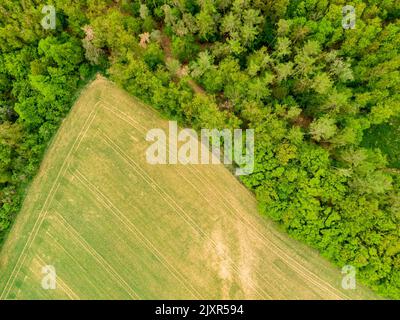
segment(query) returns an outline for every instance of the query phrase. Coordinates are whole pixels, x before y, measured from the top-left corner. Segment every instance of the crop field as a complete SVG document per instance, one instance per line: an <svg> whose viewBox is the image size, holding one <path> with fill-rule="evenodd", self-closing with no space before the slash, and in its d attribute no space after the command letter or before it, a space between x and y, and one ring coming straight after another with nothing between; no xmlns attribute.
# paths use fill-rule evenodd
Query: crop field
<svg viewBox="0 0 400 320"><path fill-rule="evenodd" d="M146 132L153 128L168 129L168 123L149 107L136 100L104 78L98 77L84 91L55 137L47 153L37 176L30 187L22 209L0 254L0 299L262 299L319 299L376 298L370 291L358 285L355 290L343 290L341 284L343 274L314 251L291 239L258 213L254 196L222 165L151 165L146 162L145 151L149 144L145 139ZM47 265L55 266L56 274L56 288L45 290L42 286L42 268Z"/></svg>

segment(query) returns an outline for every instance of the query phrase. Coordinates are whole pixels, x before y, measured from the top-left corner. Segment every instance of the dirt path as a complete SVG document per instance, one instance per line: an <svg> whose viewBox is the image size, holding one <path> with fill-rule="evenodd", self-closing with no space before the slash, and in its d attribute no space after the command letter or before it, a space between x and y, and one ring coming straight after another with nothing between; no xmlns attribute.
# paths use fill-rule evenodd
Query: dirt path
<svg viewBox="0 0 400 320"><path fill-rule="evenodd" d="M171 45L171 41L166 35L162 35L161 42L161 46L164 52L165 56L165 62L166 62L172 59L175 59L172 53ZM192 89L195 93L201 95L205 95L206 93L204 89L199 85L191 78L189 78L187 82ZM188 77L188 65L182 65L180 69L177 74L179 78L182 78L186 76Z"/></svg>

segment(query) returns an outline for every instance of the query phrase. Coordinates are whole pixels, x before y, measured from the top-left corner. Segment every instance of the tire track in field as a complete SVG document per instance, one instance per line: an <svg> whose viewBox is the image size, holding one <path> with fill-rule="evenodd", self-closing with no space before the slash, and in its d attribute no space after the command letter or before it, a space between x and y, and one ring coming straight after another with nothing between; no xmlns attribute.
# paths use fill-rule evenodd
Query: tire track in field
<svg viewBox="0 0 400 320"><path fill-rule="evenodd" d="M106 273L118 281L115 281L124 288L128 294L132 298L140 299L140 297L133 288L132 289L129 285L99 253L84 239L74 227L72 227L60 213L54 210L55 215L57 216L56 220L59 220L64 227L72 236L89 254L93 258L105 269Z"/></svg>
<svg viewBox="0 0 400 320"><path fill-rule="evenodd" d="M176 170L181 178L183 178L195 191L195 192L199 193L202 198L217 212L222 210L219 209L222 209L225 214L229 217L230 216L229 211L225 206L225 210L216 206L209 200L207 196L202 193L197 187L178 170ZM264 282L269 283L272 281L268 280L267 280L261 272L255 270L254 273L260 277ZM282 288L283 284L281 282L274 280L274 283L277 288ZM281 277L279 278L286 279L284 278L274 271L274 273ZM284 286L288 289L291 289L286 286ZM237 218L236 223L238 220Z"/></svg>
<svg viewBox="0 0 400 320"><path fill-rule="evenodd" d="M153 115L159 117L160 115L155 109L146 104L140 100L133 96L126 96L126 92L121 90L117 87L125 96L124 98L113 96L111 97L113 97L112 101L125 103L126 104L130 104L130 100L134 100L136 104L140 105L143 109L145 109L151 113ZM108 101L109 96L101 98L103 99L100 100L117 111L121 111L119 109L115 109L113 105L109 102Z"/></svg>
<svg viewBox="0 0 400 320"><path fill-rule="evenodd" d="M51 203L54 196L59 186L59 182L60 177L64 174L67 169L69 165L69 160L72 155L76 150L76 144L80 142L83 138L82 133L89 127L90 127L95 117L99 105L98 101L86 119L73 144L68 152L66 157L63 162L54 182L53 183L49 193L46 198L43 206L40 211L29 236L22 250L12 271L0 296L0 300L5 298L9 293L20 270L25 261L27 255L26 252L31 246L36 237L41 226L45 218L47 212L47 208Z"/></svg>
<svg viewBox="0 0 400 320"><path fill-rule="evenodd" d="M230 202L217 189L217 192L223 200L223 204L225 208L234 214L234 216L244 222L256 238L260 239L262 243L270 249L274 246L277 256L279 257L306 279L324 291L328 292L339 298L345 297L348 298L347 296L339 291L328 283L323 280L300 264L291 257L285 253L283 249L279 248L275 243L273 243L262 234L257 229L253 224L243 217L241 213L234 207L231 208L239 214L235 215L233 211L225 204ZM118 116L121 120L126 122L132 126L136 129L138 129L133 123L129 121L125 118ZM118 110L111 107L106 109L112 111L115 115L118 111L124 115L126 114ZM189 167L193 167L195 174L200 180L198 172L194 167L195 166L190 165ZM202 181L208 188L210 191L209 185L207 182ZM245 192L248 192L247 188ZM269 242L270 246L267 246ZM315 277L316 279L311 278ZM141 104L145 106L145 104ZM144 128L143 126L140 127ZM294 266L297 265L298 267ZM328 289L331 288L332 290Z"/></svg>
<svg viewBox="0 0 400 320"><path fill-rule="evenodd" d="M79 296L77 296L63 280L59 277L57 277L57 286L60 287L63 292L68 296L70 300L80 300Z"/></svg>
<svg viewBox="0 0 400 320"><path fill-rule="evenodd" d="M185 210L181 208L171 196L161 187L142 169L137 165L135 161L131 158L117 145L104 133L98 129L99 133L108 145L127 162L129 166L135 170L167 203L169 205L183 218L186 223L208 240L214 245L214 248L217 248L217 243L209 237L185 211ZM255 291L261 291L264 295L257 292L259 296L263 297L263 295L266 296L272 299L272 297L261 288L258 287L254 282L250 280L252 284ZM238 268L232 259L225 253L232 266L238 276L240 274ZM169 199L165 199L166 196Z"/></svg>
<svg viewBox="0 0 400 320"><path fill-rule="evenodd" d="M122 120L140 132L140 131L136 125L130 121L125 118L118 116L118 118ZM99 133L105 136L111 141L113 140L105 134L105 133L98 129ZM176 210L170 203L168 203L168 200L163 197L163 198L171 207ZM112 113L116 114L117 112L121 112L117 109L114 109L115 112ZM165 192L162 188L157 185L159 188ZM107 110L113 111L109 109L111 108L107 108ZM260 277L265 280L263 276ZM150 185L152 184L147 181ZM135 165L137 166L136 162ZM180 172L179 170L176 171ZM272 298L271 295L270 297ZM193 226L192 227L193 229Z"/></svg>
<svg viewBox="0 0 400 320"><path fill-rule="evenodd" d="M133 231L123 220L120 216L113 211L113 209L117 210L124 218L128 223L128 224L133 226L136 231L144 238L144 240L139 237L139 239L146 247L148 249L153 253L153 255L157 257L160 262L176 277L177 277L163 262L158 256L157 252L164 260L164 261L174 269L173 265L170 264L167 259L163 257L163 256L154 246L147 237L143 235L117 207L111 202L107 196L103 193L95 186L88 181L86 177L84 177L82 173L76 170L80 177L73 173L74 177L78 180L87 188L91 191L99 202L108 209L121 220L126 227L132 232ZM157 253L155 254L149 246L143 241L147 241L151 245ZM192 293L192 295L196 297L196 296L186 285L186 284L181 282L188 291ZM197 292L199 296L197 298L202 296ZM180 273L175 269L176 273ZM83 178L86 182L82 181ZM195 288L192 289L196 290Z"/></svg>
<svg viewBox="0 0 400 320"><path fill-rule="evenodd" d="M271 246L275 248L274 252L284 261L306 280L312 283L318 287L322 290L328 292L332 294L338 298L348 297L310 271L300 264L287 254L280 248L274 243L273 243L262 234L257 229L254 225L242 216L242 215L236 208L232 207L239 215L235 215L231 209L225 204L230 202L217 190L217 192L224 201L223 202L224 206L238 218L242 221L244 221L250 231L259 239L265 241L260 241L271 250ZM138 129L133 123L122 117L118 116L120 119L134 127L137 131ZM195 176L197 176L204 184L208 186L207 182L202 181L202 180L197 173L197 169L194 168L194 166L190 165L196 172ZM115 114L120 111L116 109L106 108ZM313 280L313 277L318 278ZM246 189L247 193L249 191ZM335 293L339 292L340 294ZM331 288L332 290L328 289Z"/></svg>
<svg viewBox="0 0 400 320"><path fill-rule="evenodd" d="M38 216L26 242L16 263L13 268L10 276L7 281L3 291L0 296L0 300L4 299L9 293L25 261L28 254L25 250L28 250L36 238L41 225L45 218L47 211L43 213L42 209L38 215ZM55 189L51 188L48 198L52 193L56 193L59 187L60 187L60 183L57 183Z"/></svg>
<svg viewBox="0 0 400 320"><path fill-rule="evenodd" d="M61 277L57 274L56 279L56 286L61 288L61 289L70 299L71 300L80 300L79 296L63 281ZM38 255L37 254L36 258L42 266L46 266L47 264L48 263L44 262L42 258Z"/></svg>
<svg viewBox="0 0 400 320"><path fill-rule="evenodd" d="M140 127L144 130L148 130L147 128L142 125L130 116L124 112L120 110L117 110L113 108L106 105L106 103L102 102L103 106L104 109L108 110L114 114L117 117L122 120L128 121L127 119L131 120L129 121ZM117 114L120 113L121 115ZM136 125L135 127L137 128Z"/></svg>
<svg viewBox="0 0 400 320"><path fill-rule="evenodd" d="M231 208L231 212L239 219L245 223L249 229L258 238L266 245L269 249L274 248L277 255L297 272L301 275L306 279L321 289L341 299L344 297L349 298L343 293L342 293L334 287L322 279L312 272L307 269L293 258L289 256L286 252L266 237L250 222L245 218L243 214L236 209L236 207L232 206L225 196L218 190L214 190L219 196L223 201L225 207L229 210L229 205ZM194 170L191 172L196 172L195 175L202 183L206 185L209 190L210 190L209 184L205 182L202 179L201 175L198 171L194 166L190 165ZM233 211L236 211L236 215Z"/></svg>
<svg viewBox="0 0 400 320"><path fill-rule="evenodd" d="M61 244L59 242L56 238L57 237L53 236L47 229L46 234L46 235L52 239L52 244L56 244L73 262L84 272L88 272L89 271L84 268L83 268L80 262ZM89 282L92 286L93 288L97 289L96 285L89 279L91 278L85 278L85 280Z"/></svg>
<svg viewBox="0 0 400 320"><path fill-rule="evenodd" d="M135 121L130 121L124 117L118 116L118 118L129 124L131 126L140 132L141 132L136 125L138 123ZM104 108L114 113L115 114L122 111L112 108ZM256 271L256 272L264 281L266 280L263 275L259 272ZM102 134L106 136L111 142L111 138L109 137L103 132L99 130L101 134ZM164 198L164 200L168 202L169 201ZM177 170L179 174L180 171L181 170ZM181 173L180 176L182 176ZM144 106L146 106L145 104ZM149 108L148 106L147 108ZM141 127L143 127L142 125ZM103 102L104 104L104 101ZM112 109L114 110L111 110ZM147 131L147 128L146 129Z"/></svg>
<svg viewBox="0 0 400 320"><path fill-rule="evenodd" d="M113 145L120 149L106 134L98 130L101 135L105 136L112 144L108 143L112 149L118 153L119 153L122 158L125 159L132 168L155 190L159 193L159 194L184 220L187 223L196 231L201 235L202 235L213 244L214 248L217 249L218 244L207 235L186 212L185 210L181 208L169 194L161 187L142 169L136 163L136 162L127 155L121 154L120 151L114 149L113 146ZM224 253L227 259L231 264L232 268L240 278L240 270L229 256L225 251ZM271 299L273 298L261 288L263 294L257 293L260 297L267 296ZM250 279L249 283L253 283L253 289L257 290L258 286ZM133 166L128 160L124 158L127 157L135 164ZM161 190L170 200L166 199L163 195L159 190ZM145 176L142 175L136 168L143 172ZM183 216L179 211L183 212ZM122 153L124 152L121 150ZM151 182L147 181L150 180Z"/></svg>
<svg viewBox="0 0 400 320"><path fill-rule="evenodd" d="M75 178L81 182L88 190L92 192L99 201L117 217L132 233L136 235L139 240L160 262L191 294L198 299L203 299L200 293L190 283L191 290L186 283L186 280L179 272L162 254L151 242L119 209L111 202L107 196L103 193L95 186L87 180L79 170L76 170L76 174L73 174ZM114 212L117 211L118 213Z"/></svg>

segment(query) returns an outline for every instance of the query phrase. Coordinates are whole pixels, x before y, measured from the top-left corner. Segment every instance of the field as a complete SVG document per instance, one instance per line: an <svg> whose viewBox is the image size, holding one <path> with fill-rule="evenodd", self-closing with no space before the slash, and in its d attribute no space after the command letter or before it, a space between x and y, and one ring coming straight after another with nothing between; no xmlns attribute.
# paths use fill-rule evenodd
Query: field
<svg viewBox="0 0 400 320"><path fill-rule="evenodd" d="M341 286L342 274L312 250L286 236L257 212L255 199L223 165L149 165L145 159L145 151L149 144L144 137L150 128L168 128L168 123L149 107L134 99L105 79L100 77L86 88L56 135L45 157L40 170L30 188L22 209L0 254L0 299L170 299L318 299L377 298L369 291L358 285L356 290L343 290ZM54 265L57 275L57 286L55 290L42 289L42 266Z"/></svg>

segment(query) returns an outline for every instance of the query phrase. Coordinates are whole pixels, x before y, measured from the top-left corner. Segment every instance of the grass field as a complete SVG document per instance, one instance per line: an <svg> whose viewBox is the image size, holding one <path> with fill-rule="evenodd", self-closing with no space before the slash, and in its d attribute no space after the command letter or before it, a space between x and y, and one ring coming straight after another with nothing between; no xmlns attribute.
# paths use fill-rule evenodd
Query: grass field
<svg viewBox="0 0 400 320"><path fill-rule="evenodd" d="M151 166L145 161L145 151L149 144L144 137L150 128L168 128L168 122L162 119L149 107L137 101L108 81L100 77L87 87L62 125L44 159L39 173L30 188L22 209L0 254L0 299L194 299L198 298L215 299L303 299L376 298L371 292L358 285L356 290L342 290L341 285L342 274L310 249L289 238L257 213L255 198L221 165L177 165ZM57 274L57 286L55 290L46 290L41 287L42 269L45 265L55 266Z"/></svg>

